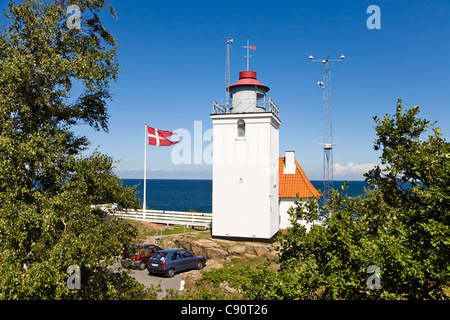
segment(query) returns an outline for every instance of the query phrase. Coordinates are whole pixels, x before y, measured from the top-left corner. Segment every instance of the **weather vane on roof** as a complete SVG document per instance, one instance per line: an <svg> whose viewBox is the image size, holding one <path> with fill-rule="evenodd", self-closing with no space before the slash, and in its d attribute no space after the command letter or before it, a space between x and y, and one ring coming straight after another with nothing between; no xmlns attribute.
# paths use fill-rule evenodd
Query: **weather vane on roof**
<svg viewBox="0 0 450 320"><path fill-rule="evenodd" d="M242 46L242 47L247 49L247 55L243 57L247 58L247 71L249 71L249 58L253 56L251 55L249 55L249 49L254 50L256 50L256 46L250 46L249 44L249 40L247 40L247 46Z"/></svg>

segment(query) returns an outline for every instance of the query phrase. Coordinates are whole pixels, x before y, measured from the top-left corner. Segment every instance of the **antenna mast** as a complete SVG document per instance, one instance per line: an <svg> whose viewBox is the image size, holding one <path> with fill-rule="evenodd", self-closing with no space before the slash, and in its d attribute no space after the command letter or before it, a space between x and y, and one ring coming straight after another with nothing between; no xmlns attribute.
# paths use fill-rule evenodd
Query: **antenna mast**
<svg viewBox="0 0 450 320"><path fill-rule="evenodd" d="M233 39L229 37L226 37L227 43L227 49L226 62L225 81L225 88L226 106L226 110L228 113L229 109L230 98L230 94L227 90L227 89L230 85L230 44L233 43Z"/></svg>
<svg viewBox="0 0 450 320"><path fill-rule="evenodd" d="M253 56L249 54L249 49L254 50L256 50L256 46L250 46L249 41L248 39L247 42L247 46L244 46L242 47L247 49L247 55L243 57L247 58L247 71L249 71L249 59Z"/></svg>
<svg viewBox="0 0 450 320"><path fill-rule="evenodd" d="M318 84L323 90L323 101L324 123L324 141L318 145L323 145L323 151L324 149L323 158L323 195L324 201L329 196L329 192L333 187L333 147L338 144L333 144L332 137L332 118L331 95L331 78L329 62L332 61L342 61L346 56L341 55L340 59L332 60L330 59L330 52L328 56L325 60L314 60L313 56L308 57L312 61L318 61L322 62L324 66L323 73L323 82L319 81Z"/></svg>

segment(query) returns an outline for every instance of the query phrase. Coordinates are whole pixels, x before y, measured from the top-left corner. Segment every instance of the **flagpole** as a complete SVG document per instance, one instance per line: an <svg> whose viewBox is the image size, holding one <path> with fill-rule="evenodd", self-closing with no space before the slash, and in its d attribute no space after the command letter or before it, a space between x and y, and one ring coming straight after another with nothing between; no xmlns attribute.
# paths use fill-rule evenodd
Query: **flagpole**
<svg viewBox="0 0 450 320"><path fill-rule="evenodd" d="M143 194L144 192L143 199L143 219L145 219L146 215L146 187L147 173L146 166L147 162L146 155L147 157L147 152L146 150L148 137L147 128L147 124L145 124L145 133L144 146L145 144L144 151L144 189Z"/></svg>

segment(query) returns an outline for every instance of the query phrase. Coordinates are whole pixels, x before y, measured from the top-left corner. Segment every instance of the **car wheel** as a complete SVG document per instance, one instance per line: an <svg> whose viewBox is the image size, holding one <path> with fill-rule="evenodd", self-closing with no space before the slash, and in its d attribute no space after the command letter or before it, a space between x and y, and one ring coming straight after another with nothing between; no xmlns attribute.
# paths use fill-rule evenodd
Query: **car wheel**
<svg viewBox="0 0 450 320"><path fill-rule="evenodd" d="M196 269L199 270L201 270L204 266L204 262L200 261L198 261Z"/></svg>
<svg viewBox="0 0 450 320"><path fill-rule="evenodd" d="M139 267L138 265L139 270L144 270L146 267L146 265L144 261L142 261L139 265Z"/></svg>
<svg viewBox="0 0 450 320"><path fill-rule="evenodd" d="M172 267L170 270L169 268L166 272L166 277L170 278L174 276L175 272L175 271Z"/></svg>

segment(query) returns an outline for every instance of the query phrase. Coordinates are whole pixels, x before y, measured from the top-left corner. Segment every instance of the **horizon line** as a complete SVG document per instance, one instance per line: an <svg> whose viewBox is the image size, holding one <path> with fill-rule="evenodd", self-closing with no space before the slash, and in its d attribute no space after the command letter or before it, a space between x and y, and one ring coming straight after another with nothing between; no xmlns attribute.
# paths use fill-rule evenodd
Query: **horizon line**
<svg viewBox="0 0 450 320"><path fill-rule="evenodd" d="M207 178L148 178L145 180L207 180L211 181L214 179L210 178L206 179ZM341 179L339 180L334 180L334 182L357 181L360 182L365 182L365 180L357 180ZM137 180L141 181L145 179L141 178L125 178L119 177L119 179L124 180ZM323 182L323 180L321 179L308 179L311 181L318 181Z"/></svg>

